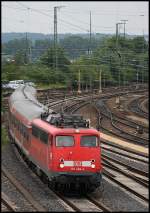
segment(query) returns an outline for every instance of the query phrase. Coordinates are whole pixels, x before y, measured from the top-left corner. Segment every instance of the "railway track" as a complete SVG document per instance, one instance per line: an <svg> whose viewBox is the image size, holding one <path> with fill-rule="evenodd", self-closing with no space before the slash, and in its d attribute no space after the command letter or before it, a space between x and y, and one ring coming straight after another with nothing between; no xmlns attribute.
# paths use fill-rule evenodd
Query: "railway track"
<svg viewBox="0 0 150 213"><path fill-rule="evenodd" d="M129 125L122 122L116 118L114 118L114 114L113 116L111 112L107 107L103 99L100 99L96 104L96 109L100 111L101 121L101 128L110 134L114 134L118 136L119 137L123 138L136 143L137 144L141 144L147 146L148 144L148 138L141 137L137 135L135 130L136 129L132 128L132 133L130 133L131 129L131 127ZM122 125L122 128L119 127ZM124 130L125 128L126 130L126 131ZM126 128L128 127L129 129Z"/></svg>
<svg viewBox="0 0 150 213"><path fill-rule="evenodd" d="M114 149L114 147L118 149L119 149L120 152L120 149L131 154L133 154L137 155L139 159L136 160L142 160L144 157L144 163L146 161L147 163L149 159L149 155L146 153L141 152L136 150L136 151L132 149L129 147L120 146L119 144L110 143L112 142L105 139L103 139L101 138L102 143L108 145L112 148L113 147Z"/></svg>
<svg viewBox="0 0 150 213"><path fill-rule="evenodd" d="M42 206L35 200L31 194L17 179L8 171L4 165L2 165L2 173L8 181L10 185L13 185L19 193L19 194L23 196L23 200L24 199L29 203L30 203L33 208L33 210L39 211L46 212L46 209Z"/></svg>
<svg viewBox="0 0 150 213"><path fill-rule="evenodd" d="M104 170L103 175L105 176L118 185L122 188L127 190L129 192L135 195L139 198L148 203L149 202L148 193L148 188L145 188L145 186L140 186L142 185L134 181L130 178L126 176L119 171L119 169L114 166L111 165L111 166L107 163L103 163L104 169L105 167L108 168Z"/></svg>
<svg viewBox="0 0 150 213"><path fill-rule="evenodd" d="M146 187L148 187L148 174L149 176L148 172L142 171L132 166L127 165L127 164L120 161L112 157L108 156L108 154L102 154L102 159L104 162L105 163L115 167L119 171L126 176L129 177L142 185ZM115 166L116 165L118 166Z"/></svg>
<svg viewBox="0 0 150 213"><path fill-rule="evenodd" d="M86 99L90 99L92 97L88 95L86 95L82 96L75 97L63 98L61 101L60 99L54 102L50 102L52 103L46 105L47 107L53 109L55 108L56 111L56 107L57 105L57 110L58 112L64 103L64 110L67 106L69 101L70 102L73 102L74 105L74 101L76 104L79 104L77 103L76 102L82 103L80 102L84 103L82 102L86 100Z"/></svg>
<svg viewBox="0 0 150 213"><path fill-rule="evenodd" d="M83 197L66 197L59 193L55 191L54 191L57 195L59 197L65 202L74 210L78 212L93 212L91 211L96 212L111 212L113 211L101 202L99 202L95 199L90 196L91 195L86 195Z"/></svg>
<svg viewBox="0 0 150 213"><path fill-rule="evenodd" d="M143 97L139 97L141 98L137 98L132 101L128 107L129 109L130 110L139 116L143 118L149 119L148 118L148 113L144 111L143 110L141 106L140 107L141 101L142 100L143 102Z"/></svg>
<svg viewBox="0 0 150 213"><path fill-rule="evenodd" d="M4 212L15 212L16 211L16 207L10 200L7 195L3 192L2 191L1 198L1 211Z"/></svg>
<svg viewBox="0 0 150 213"><path fill-rule="evenodd" d="M111 153L113 153L117 155L118 156L122 156L126 159L132 160L138 163L146 163L144 164L148 165L148 157L146 156L141 155L141 153L131 151L128 147L128 149L123 147L121 147L117 145L110 143L107 141L107 142L101 139L101 146L102 150L107 151Z"/></svg>
<svg viewBox="0 0 150 213"><path fill-rule="evenodd" d="M118 120L121 123L126 124L126 125L136 129L137 127L138 126L142 128L145 133L148 133L149 131L148 127L145 125L141 123L140 123L128 118L126 115L126 113L127 113L125 108L127 107L125 106L124 106L124 110L122 110L126 112L121 112L118 108L117 110L117 105L113 103L112 104L110 99L108 99L105 103L107 107L111 112L112 116L113 116L114 120ZM112 106L110 108L110 105L116 105L112 108ZM125 105L127 104L127 101L125 101ZM115 111L114 109L115 107ZM126 98L127 100L127 97Z"/></svg>
<svg viewBox="0 0 150 213"><path fill-rule="evenodd" d="M140 107L144 112L148 114L148 98L145 98L144 96L144 100L140 103Z"/></svg>

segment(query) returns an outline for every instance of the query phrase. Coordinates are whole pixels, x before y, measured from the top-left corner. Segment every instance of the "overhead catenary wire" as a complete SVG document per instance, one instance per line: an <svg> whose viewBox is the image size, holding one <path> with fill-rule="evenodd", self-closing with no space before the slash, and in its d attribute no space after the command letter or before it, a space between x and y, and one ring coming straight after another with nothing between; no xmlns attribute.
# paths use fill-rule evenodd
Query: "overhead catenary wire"
<svg viewBox="0 0 150 213"><path fill-rule="evenodd" d="M29 8L33 11L40 13L43 15L50 17L54 18L53 17L53 16L49 14L41 12L40 10L32 8L33 7L29 7L21 3L21 5L27 8ZM58 19L64 22L63 24L66 23L64 24L68 24L78 28L78 29L82 29L82 30L86 31L88 30L77 25L71 23L65 20L61 19ZM16 2L19 3L20 5L20 2Z"/></svg>
<svg viewBox="0 0 150 213"><path fill-rule="evenodd" d="M74 24L67 21L63 19L59 19L59 21L62 21L62 24L68 24L73 26L77 28L88 32L88 30L87 29ZM30 7L31 11L32 10L36 12L38 12L44 15L51 17L54 17L49 14L41 12L41 10L38 10ZM21 5L27 8L29 8L29 7L24 4L21 3ZM113 29L113 27L108 27L104 26L104 28L109 28ZM103 28L103 26L98 27L97 25L98 28ZM94 24L94 29L96 27ZM104 31L108 31L110 30L106 30ZM20 5L20 2L16 2L19 3ZM115 26L114 27L115 29Z"/></svg>
<svg viewBox="0 0 150 213"><path fill-rule="evenodd" d="M19 8L15 8L11 6L6 5L2 5L2 7L5 7L16 10L21 10L25 11L26 9Z"/></svg>
<svg viewBox="0 0 150 213"><path fill-rule="evenodd" d="M43 11L51 11L53 10L48 10L40 9L40 10L30 7L29 7L25 4L21 2L14 2L20 5L19 6L21 5L22 8L15 8L21 10L25 8L30 8L32 11L37 12L44 15L50 17L54 17L49 15L51 14L43 13ZM62 19L59 20L62 21L63 26L65 24L69 25L68 24L71 26L72 24L72 26L74 25L74 27L79 29L82 30L86 31L87 33L87 29L82 27L78 25L76 25L67 21ZM105 31L110 32L112 31L108 29L112 29L110 28L112 27L102 26L97 27L99 26L93 26L94 31L98 31L96 30L101 28L106 29L102 31ZM92 13L93 11L94 15L98 14L102 14L103 13L99 12L93 10ZM129 15L133 15L135 14L131 14ZM88 11L85 12L88 13ZM138 16L140 15L138 14L137 14ZM146 15L147 14L143 15L146 16ZM13 6L12 8L14 9ZM66 7L65 10L66 12ZM107 15L106 12L105 14ZM110 15L110 12L109 13ZM113 27L112 28L113 30Z"/></svg>

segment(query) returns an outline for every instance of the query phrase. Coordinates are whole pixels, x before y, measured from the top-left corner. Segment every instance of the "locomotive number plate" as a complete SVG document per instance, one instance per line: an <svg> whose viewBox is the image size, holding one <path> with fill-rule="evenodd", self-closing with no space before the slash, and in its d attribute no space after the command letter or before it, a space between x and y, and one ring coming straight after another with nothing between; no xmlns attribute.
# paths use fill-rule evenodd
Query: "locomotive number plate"
<svg viewBox="0 0 150 213"><path fill-rule="evenodd" d="M74 166L77 167L82 166L82 161L74 161Z"/></svg>

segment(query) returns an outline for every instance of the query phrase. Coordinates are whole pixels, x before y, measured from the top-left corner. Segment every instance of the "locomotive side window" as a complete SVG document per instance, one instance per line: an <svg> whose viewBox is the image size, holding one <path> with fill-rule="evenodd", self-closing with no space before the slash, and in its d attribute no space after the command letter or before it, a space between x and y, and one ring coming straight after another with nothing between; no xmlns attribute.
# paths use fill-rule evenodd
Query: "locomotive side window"
<svg viewBox="0 0 150 213"><path fill-rule="evenodd" d="M35 137L40 139L40 141L46 144L48 144L48 133L47 133L44 131L33 125L32 126L32 135L35 136Z"/></svg>
<svg viewBox="0 0 150 213"><path fill-rule="evenodd" d="M98 138L95 136L81 136L80 144L81 146L90 147L97 147L98 145Z"/></svg>
<svg viewBox="0 0 150 213"><path fill-rule="evenodd" d="M72 136L56 136L56 146L59 147L67 147L74 146L74 137Z"/></svg>
<svg viewBox="0 0 150 213"><path fill-rule="evenodd" d="M38 138L39 136L39 130L36 126L32 125L32 135Z"/></svg>
<svg viewBox="0 0 150 213"><path fill-rule="evenodd" d="M40 140L46 144L48 143L48 134L45 132L41 130L40 131Z"/></svg>

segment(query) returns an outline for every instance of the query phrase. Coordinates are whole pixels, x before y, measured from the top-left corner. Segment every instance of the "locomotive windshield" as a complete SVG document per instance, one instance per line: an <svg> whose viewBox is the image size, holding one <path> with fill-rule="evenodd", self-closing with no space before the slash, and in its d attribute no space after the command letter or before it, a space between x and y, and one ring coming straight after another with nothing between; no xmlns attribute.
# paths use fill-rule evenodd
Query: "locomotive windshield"
<svg viewBox="0 0 150 213"><path fill-rule="evenodd" d="M56 146L59 147L67 147L74 146L74 137L72 136L56 136Z"/></svg>
<svg viewBox="0 0 150 213"><path fill-rule="evenodd" d="M98 138L95 136L81 136L80 144L81 146L90 147L97 147L98 145Z"/></svg>

